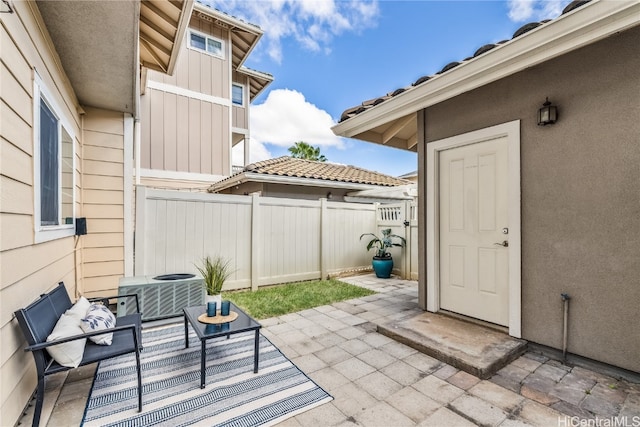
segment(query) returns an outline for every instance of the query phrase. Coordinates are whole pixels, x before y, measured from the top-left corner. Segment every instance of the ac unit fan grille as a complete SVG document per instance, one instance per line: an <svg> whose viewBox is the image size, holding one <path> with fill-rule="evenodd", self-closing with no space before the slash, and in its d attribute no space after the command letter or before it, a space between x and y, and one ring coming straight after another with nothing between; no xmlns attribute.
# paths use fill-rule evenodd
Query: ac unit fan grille
<svg viewBox="0 0 640 427"><path fill-rule="evenodd" d="M189 280L183 280L122 285L119 288L119 295L130 294L137 294L140 304L140 308L143 320L150 320L181 316L183 307L202 305L204 304L204 297L205 293L202 280L200 279L191 279ZM134 298L126 298L121 300L118 306L118 316L135 313L136 307Z"/></svg>

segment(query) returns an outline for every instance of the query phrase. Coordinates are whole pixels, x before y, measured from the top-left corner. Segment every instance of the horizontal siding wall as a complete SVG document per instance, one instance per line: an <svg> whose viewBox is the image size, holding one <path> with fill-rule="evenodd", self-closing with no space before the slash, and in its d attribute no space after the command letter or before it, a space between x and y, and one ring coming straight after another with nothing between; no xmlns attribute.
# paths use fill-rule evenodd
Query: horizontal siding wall
<svg viewBox="0 0 640 427"><path fill-rule="evenodd" d="M231 261L234 272L224 289L256 288L265 285L325 277L346 271L370 268L372 253L367 253L364 242L358 240L361 234L378 230L375 205L262 197L178 192L137 187L135 276L174 273L196 273L195 265L206 255L222 255ZM399 265L403 265L403 250L396 254Z"/></svg>
<svg viewBox="0 0 640 427"><path fill-rule="evenodd" d="M124 118L123 113L87 108L84 118L84 161L83 191L84 213L87 219L87 235L81 237L82 249L82 293L88 296L113 295L117 292L118 279L124 275Z"/></svg>
<svg viewBox="0 0 640 427"><path fill-rule="evenodd" d="M51 289L60 281L64 281L71 294L75 293L76 261L73 236L34 244L34 197L33 82L35 69L49 93L69 123L76 138L81 138L80 120L77 111L78 104L64 72L59 65L57 56L42 22L35 2L13 2L14 14L1 14L0 21L0 224L0 374L2 381L0 396L0 425L15 425L35 388L36 378L33 358L22 350L25 344L13 312L35 300L39 295ZM80 152L81 141L76 139L76 168L74 172L76 180L76 216L80 214L80 163L77 156Z"/></svg>

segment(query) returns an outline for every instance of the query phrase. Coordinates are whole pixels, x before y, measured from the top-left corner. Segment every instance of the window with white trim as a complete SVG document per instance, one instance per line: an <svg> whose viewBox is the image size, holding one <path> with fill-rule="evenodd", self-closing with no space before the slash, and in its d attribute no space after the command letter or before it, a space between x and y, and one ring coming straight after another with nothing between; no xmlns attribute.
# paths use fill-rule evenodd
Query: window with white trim
<svg viewBox="0 0 640 427"><path fill-rule="evenodd" d="M75 218L74 211L75 200L74 169L74 137L68 122L62 118L61 111L37 74L34 80L34 205L35 238L36 243L74 235Z"/></svg>
<svg viewBox="0 0 640 427"><path fill-rule="evenodd" d="M237 84L233 83L235 84L232 84L232 104L240 106L244 106L244 86Z"/></svg>
<svg viewBox="0 0 640 427"><path fill-rule="evenodd" d="M212 36L197 32L193 30L190 30L189 41L189 47L217 57L224 58L224 43L223 41Z"/></svg>

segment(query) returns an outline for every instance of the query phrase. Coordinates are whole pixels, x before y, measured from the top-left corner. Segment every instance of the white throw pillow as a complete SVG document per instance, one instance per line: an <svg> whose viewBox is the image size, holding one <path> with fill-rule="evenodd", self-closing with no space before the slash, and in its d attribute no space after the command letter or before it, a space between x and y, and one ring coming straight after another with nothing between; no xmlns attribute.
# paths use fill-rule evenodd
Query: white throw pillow
<svg viewBox="0 0 640 427"><path fill-rule="evenodd" d="M77 368L82 360L86 342L86 338L52 346L47 348L48 352L54 360L63 366ZM55 340L65 338L76 335L80 335L84 333L80 327L80 323L77 318L72 315L67 315L66 313L61 316L53 330L47 338L47 343Z"/></svg>
<svg viewBox="0 0 640 427"><path fill-rule="evenodd" d="M85 316L82 320L80 326L84 332L89 332L103 330L116 327L116 319L115 317L108 308L101 304L91 304L91 305ZM100 345L111 345L112 341L113 333L109 333L88 337L93 342Z"/></svg>
<svg viewBox="0 0 640 427"><path fill-rule="evenodd" d="M78 319L78 324L80 324L80 320L85 317L91 305L91 303L82 295L75 304L71 308L66 311L66 314L74 316Z"/></svg>

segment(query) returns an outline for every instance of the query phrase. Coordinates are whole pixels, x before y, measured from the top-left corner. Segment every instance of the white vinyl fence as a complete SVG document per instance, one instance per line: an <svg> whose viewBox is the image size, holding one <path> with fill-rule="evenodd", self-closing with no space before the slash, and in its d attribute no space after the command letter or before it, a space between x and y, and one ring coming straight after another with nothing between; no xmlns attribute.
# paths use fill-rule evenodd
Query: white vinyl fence
<svg viewBox="0 0 640 427"><path fill-rule="evenodd" d="M249 196L226 195L159 190L138 186L136 191L135 276L196 272L195 265L206 255L220 255L230 260L234 272L225 285L225 289L257 288L266 285L312 279L324 278L344 272L370 268L373 254L366 251L365 240L359 241L360 234L372 232L378 233L382 228L392 228L395 234L405 236L409 243L405 249L393 248L396 273L408 278L417 275L417 263L412 263L412 254L417 252L413 219L409 227L402 224L413 209L406 203L380 206L322 200L317 201Z"/></svg>

